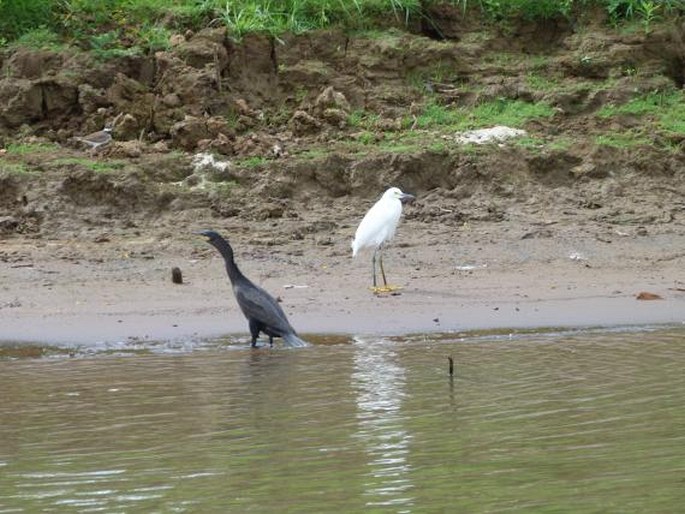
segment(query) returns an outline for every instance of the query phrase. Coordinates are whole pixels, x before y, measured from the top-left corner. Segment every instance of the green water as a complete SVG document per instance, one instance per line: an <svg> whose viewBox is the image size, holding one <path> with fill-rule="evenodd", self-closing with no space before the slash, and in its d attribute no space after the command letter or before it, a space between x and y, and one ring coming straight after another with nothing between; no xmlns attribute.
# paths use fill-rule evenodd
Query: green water
<svg viewBox="0 0 685 514"><path fill-rule="evenodd" d="M498 336L415 336L408 338L334 338L303 350L254 350L220 342L163 347L140 345L124 356L125 348L70 352L73 357L4 358L0 364L0 512L200 513L443 512L578 512L665 513L682 512L685 504L685 329L675 329ZM455 359L455 377L448 377L448 355Z"/></svg>

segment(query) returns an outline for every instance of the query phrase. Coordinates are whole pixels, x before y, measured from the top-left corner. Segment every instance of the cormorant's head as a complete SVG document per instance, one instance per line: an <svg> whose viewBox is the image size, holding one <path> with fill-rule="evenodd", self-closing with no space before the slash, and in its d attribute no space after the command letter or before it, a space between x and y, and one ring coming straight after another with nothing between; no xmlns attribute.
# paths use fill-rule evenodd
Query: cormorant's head
<svg viewBox="0 0 685 514"><path fill-rule="evenodd" d="M204 230L195 233L201 235L207 237L207 242L216 248L226 260L227 266L237 269L233 261L233 250L228 241L223 238L220 234L212 230Z"/></svg>
<svg viewBox="0 0 685 514"><path fill-rule="evenodd" d="M208 238L208 242L212 243L213 242L222 239L222 237L216 232L212 230L204 230L202 231L196 232L197 235L201 235L206 237Z"/></svg>
<svg viewBox="0 0 685 514"><path fill-rule="evenodd" d="M228 252L232 255L233 250L227 240L224 239L220 234L215 231L211 230L204 230L195 233L204 236L207 238L207 242L224 253L224 252Z"/></svg>

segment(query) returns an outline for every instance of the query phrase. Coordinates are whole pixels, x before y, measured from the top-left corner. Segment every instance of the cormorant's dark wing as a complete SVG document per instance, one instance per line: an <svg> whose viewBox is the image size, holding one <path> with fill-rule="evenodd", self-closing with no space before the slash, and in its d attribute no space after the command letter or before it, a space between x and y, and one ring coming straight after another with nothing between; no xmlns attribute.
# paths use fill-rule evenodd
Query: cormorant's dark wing
<svg viewBox="0 0 685 514"><path fill-rule="evenodd" d="M284 312L276 300L267 292L263 289L251 283L242 282L235 285L233 289L238 303L245 316L249 319L255 319L273 331L280 334L285 334L295 332L288 321Z"/></svg>

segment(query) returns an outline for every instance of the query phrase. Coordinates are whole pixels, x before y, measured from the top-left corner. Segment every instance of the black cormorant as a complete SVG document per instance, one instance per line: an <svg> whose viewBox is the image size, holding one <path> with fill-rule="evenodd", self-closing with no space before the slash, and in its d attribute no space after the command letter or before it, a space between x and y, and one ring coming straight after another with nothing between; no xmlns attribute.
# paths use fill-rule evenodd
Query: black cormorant
<svg viewBox="0 0 685 514"><path fill-rule="evenodd" d="M269 336L270 345L273 345L273 337L281 337L286 345L294 347L309 346L306 342L299 338L276 299L263 289L256 285L243 275L235 263L233 251L230 245L221 235L214 231L208 230L198 233L208 238L208 242L216 248L224 258L228 275L232 284L232 288L240 309L248 320L251 337L251 345L255 347L260 331Z"/></svg>

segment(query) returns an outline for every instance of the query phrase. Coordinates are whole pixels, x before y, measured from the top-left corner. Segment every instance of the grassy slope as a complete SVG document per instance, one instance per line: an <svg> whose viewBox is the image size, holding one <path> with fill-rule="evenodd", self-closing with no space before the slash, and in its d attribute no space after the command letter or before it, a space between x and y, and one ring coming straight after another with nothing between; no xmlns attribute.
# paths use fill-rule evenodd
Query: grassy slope
<svg viewBox="0 0 685 514"><path fill-rule="evenodd" d="M439 2L431 0L283 0L121 0L0 0L0 43L7 44L18 40L23 44L53 44L74 43L92 49L113 46L148 49L164 44L165 36L169 31L200 27L209 23L226 25L236 37L251 32L281 33L290 32L296 33L338 25L359 28L377 25L374 20L386 20L390 17L401 23L426 16L426 8ZM607 12L610 22L618 23L622 20L639 19L648 30L649 23L685 10L685 0L478 0L444 0L471 12L481 11L489 19L504 22L514 16L529 18L572 17L594 6Z"/></svg>
<svg viewBox="0 0 685 514"><path fill-rule="evenodd" d="M298 32L340 24L356 28L372 26L374 17L390 14L401 23L422 15L419 0L357 0L353 2L330 0L233 1L207 0L200 2L177 0L74 0L59 2L48 0L0 0L0 25L6 38L17 38L10 44L38 47L58 47L62 45L78 45L104 59L129 53L139 53L166 47L171 33L189 27L198 28L210 23L225 23L236 37L254 31L276 34L286 31ZM472 107L457 107L446 105L429 96L417 113L404 119L401 133L385 133L379 127L377 114L369 112L352 112L347 125L360 130L355 137L355 145L363 152L365 147L377 147L389 150L415 148L425 146L409 128L446 133L501 124L520 128L531 121L550 119L555 113L545 100L529 103L504 98L482 102ZM656 8L644 0L506 0L473 2L454 0L460 7L481 9L490 20L504 20L514 14L527 17L571 16L592 3L607 11L611 22L616 23L621 19L639 20L641 30L649 30L649 24L666 15L685 8L685 0L660 1ZM685 135L685 108L681 92L673 90L639 95L626 104L602 108L596 115L610 121L625 115L646 116L650 121L642 128L618 133L598 134L596 144L617 147L626 147L653 143L655 134L666 136L658 140L668 143L673 135ZM539 70L539 63L531 63L531 70L527 78L529 89L541 93L560 86ZM518 143L533 148L542 143L528 137ZM569 142L560 141L551 142L563 146Z"/></svg>

